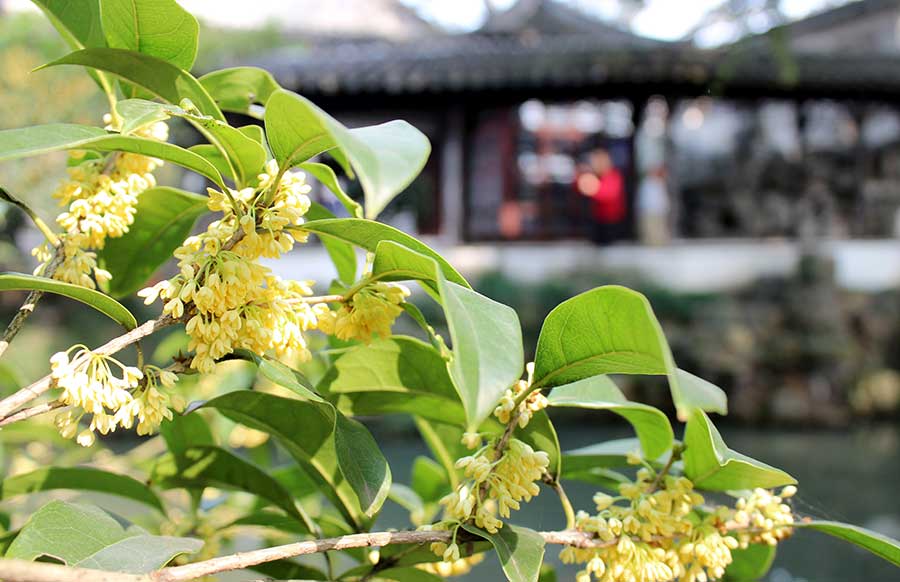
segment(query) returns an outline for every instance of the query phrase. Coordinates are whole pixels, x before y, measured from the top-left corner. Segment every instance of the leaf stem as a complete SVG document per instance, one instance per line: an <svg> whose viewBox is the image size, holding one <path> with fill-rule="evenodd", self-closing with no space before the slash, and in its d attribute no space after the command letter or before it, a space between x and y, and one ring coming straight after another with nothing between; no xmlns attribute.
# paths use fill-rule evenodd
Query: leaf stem
<svg viewBox="0 0 900 582"><path fill-rule="evenodd" d="M557 478L552 478L548 473L547 475L551 479L545 482L553 488L559 497L562 506L566 521L566 529L571 530L575 528L575 514L574 509L561 483Z"/></svg>

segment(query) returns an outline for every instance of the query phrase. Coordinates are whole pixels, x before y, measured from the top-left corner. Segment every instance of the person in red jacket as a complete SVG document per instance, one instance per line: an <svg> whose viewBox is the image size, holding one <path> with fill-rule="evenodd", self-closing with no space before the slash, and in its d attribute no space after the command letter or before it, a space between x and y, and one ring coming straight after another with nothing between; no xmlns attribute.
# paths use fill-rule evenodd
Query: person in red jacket
<svg viewBox="0 0 900 582"><path fill-rule="evenodd" d="M591 212L593 224L591 239L598 244L612 243L619 237L621 228L626 215L626 200L624 179L620 171L616 168L608 151L602 147L591 151L589 155L589 165L578 175L576 187L579 193L592 199Z"/></svg>

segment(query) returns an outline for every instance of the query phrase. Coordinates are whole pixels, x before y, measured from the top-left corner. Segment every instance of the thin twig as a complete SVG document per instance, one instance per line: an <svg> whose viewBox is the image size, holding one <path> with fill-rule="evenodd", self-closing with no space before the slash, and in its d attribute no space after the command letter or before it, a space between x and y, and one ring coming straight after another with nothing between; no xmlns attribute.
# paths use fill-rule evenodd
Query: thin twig
<svg viewBox="0 0 900 582"><path fill-rule="evenodd" d="M0 419L0 427L6 426L36 416L67 406L59 400L55 400L50 402L44 403L20 410L4 418Z"/></svg>
<svg viewBox="0 0 900 582"><path fill-rule="evenodd" d="M25 300L0 338L0 357L2 357L12 341L23 327L25 322L33 312L37 304L43 296L45 292L38 290L33 290L28 293ZM42 275L46 277L50 278L63 261L65 256L62 247L58 247L50 262L43 271Z"/></svg>
<svg viewBox="0 0 900 582"><path fill-rule="evenodd" d="M680 459L682 452L682 447L679 445L674 445L669 458L665 465L657 475L650 488L649 493L656 491L662 484L666 476L676 461Z"/></svg>
<svg viewBox="0 0 900 582"><path fill-rule="evenodd" d="M158 319L149 321L93 350L97 354L109 355L117 352L145 337L178 321L168 316L163 316ZM52 387L51 376L48 375L0 401L0 421L4 420L11 416L16 410L40 396Z"/></svg>

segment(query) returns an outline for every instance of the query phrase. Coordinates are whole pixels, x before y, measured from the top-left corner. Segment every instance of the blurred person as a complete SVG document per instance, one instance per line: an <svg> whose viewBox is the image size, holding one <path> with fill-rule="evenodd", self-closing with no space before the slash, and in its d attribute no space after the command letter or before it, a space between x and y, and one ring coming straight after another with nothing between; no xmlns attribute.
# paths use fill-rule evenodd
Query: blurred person
<svg viewBox="0 0 900 582"><path fill-rule="evenodd" d="M578 192L592 200L591 211L592 224L591 239L595 244L610 244L620 238L626 213L624 179L621 173L616 167L607 148L597 147L589 153L587 165L582 167L577 177L576 186Z"/></svg>
<svg viewBox="0 0 900 582"><path fill-rule="evenodd" d="M639 238L642 244L653 246L666 245L671 240L670 223L670 211L671 207L667 181L667 173L665 167L659 166L648 171L641 182L637 194L637 205Z"/></svg>

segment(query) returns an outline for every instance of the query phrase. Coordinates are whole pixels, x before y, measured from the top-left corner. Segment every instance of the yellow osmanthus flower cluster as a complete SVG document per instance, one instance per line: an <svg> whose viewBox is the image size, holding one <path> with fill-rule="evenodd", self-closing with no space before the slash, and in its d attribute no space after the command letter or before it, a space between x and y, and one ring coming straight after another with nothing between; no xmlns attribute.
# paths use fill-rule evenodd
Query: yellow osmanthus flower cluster
<svg viewBox="0 0 900 582"><path fill-rule="evenodd" d="M337 310L330 310L319 313L318 326L319 330L345 341L356 340L367 342L372 340L373 335L381 338L390 336L393 323L403 311L402 305L410 293L409 289L401 284L381 282L375 282L364 286L343 302Z"/></svg>
<svg viewBox="0 0 900 582"><path fill-rule="evenodd" d="M505 449L498 459L493 445L484 446L472 455L461 458L456 462L456 467L464 470L466 479L451 493L440 500L445 509L444 519L456 522L474 521L475 525L495 534L504 524L498 517L508 518L511 510L518 510L522 501L527 502L540 493L538 482L549 465L549 458L546 452L533 450L531 446L515 438L510 438Z"/></svg>
<svg viewBox="0 0 900 582"><path fill-rule="evenodd" d="M57 217L57 223L65 230L61 238L63 261L52 275L55 279L90 288L110 279L110 273L98 267L96 251L104 247L107 239L122 237L133 223L139 194L156 185L153 171L163 164L161 160L131 153L117 152L98 159L86 159L68 169L68 177L53 195L66 210ZM43 275L56 251L48 242L31 251L40 263L34 274ZM168 126L163 122L157 122L134 132L137 136L166 141L168 137ZM73 152L70 157L74 162L85 157L83 152Z"/></svg>
<svg viewBox="0 0 900 582"><path fill-rule="evenodd" d="M594 499L598 513L591 515L582 511L576 515L576 529L591 533L606 546L591 548L566 547L559 556L564 563L583 563L586 567L576 575L576 582L590 582L592 577L601 582L705 582L720 579L732 560L732 551L756 543L774 544L792 534L793 513L783 500L797 492L793 486L785 488L779 496L759 488L747 497L738 499L735 507L719 506L711 511L704 505L705 499L694 490L692 481L684 477L659 476L647 467L638 471L637 481L620 484L617 498L599 492Z"/></svg>
<svg viewBox="0 0 900 582"><path fill-rule="evenodd" d="M58 400L71 408L55 417L55 424L64 438L74 438L83 446L91 446L95 440L95 431L105 435L120 426L129 430L137 420L137 432L142 435L149 434L156 430L163 419L172 419L171 407L179 410L184 407L184 399L166 390L175 386L178 377L173 373L149 365L143 371L135 367L124 365L110 356L93 352L83 345L77 345L64 352L57 352L51 359L51 377L55 386L63 390ZM89 426L79 432L79 423L86 414L92 415ZM118 368L118 375L113 371Z"/></svg>
<svg viewBox="0 0 900 582"><path fill-rule="evenodd" d="M527 378L516 382L511 389L507 389L500 402L494 410L494 414L502 424L508 424L512 418L513 412L516 407L515 402L518 397L530 389L533 382L534 368L534 362L529 362L526 366ZM539 390L535 390L519 405L518 422L521 429L526 427L534 413L547 407L549 403L546 397Z"/></svg>
<svg viewBox="0 0 900 582"><path fill-rule="evenodd" d="M148 305L159 297L164 300L163 313L178 319L187 317L186 331L191 339L189 348L195 352L191 367L205 373L212 372L217 360L237 349L246 349L259 354L272 350L278 357L296 357L302 360L310 358L303 332L316 328L317 317L328 311L326 304L310 305L303 299L312 294L311 281L282 280L257 261L263 257L274 258L292 249L296 242L305 242L307 235L290 231L289 227L300 226L310 205L307 195L310 189L302 173L284 172L278 184L274 182L280 172L274 160L259 177L259 187L225 192L210 189L208 206L212 211L223 211L223 218L210 224L205 232L188 238L173 254L179 259L180 274L139 292Z"/></svg>

